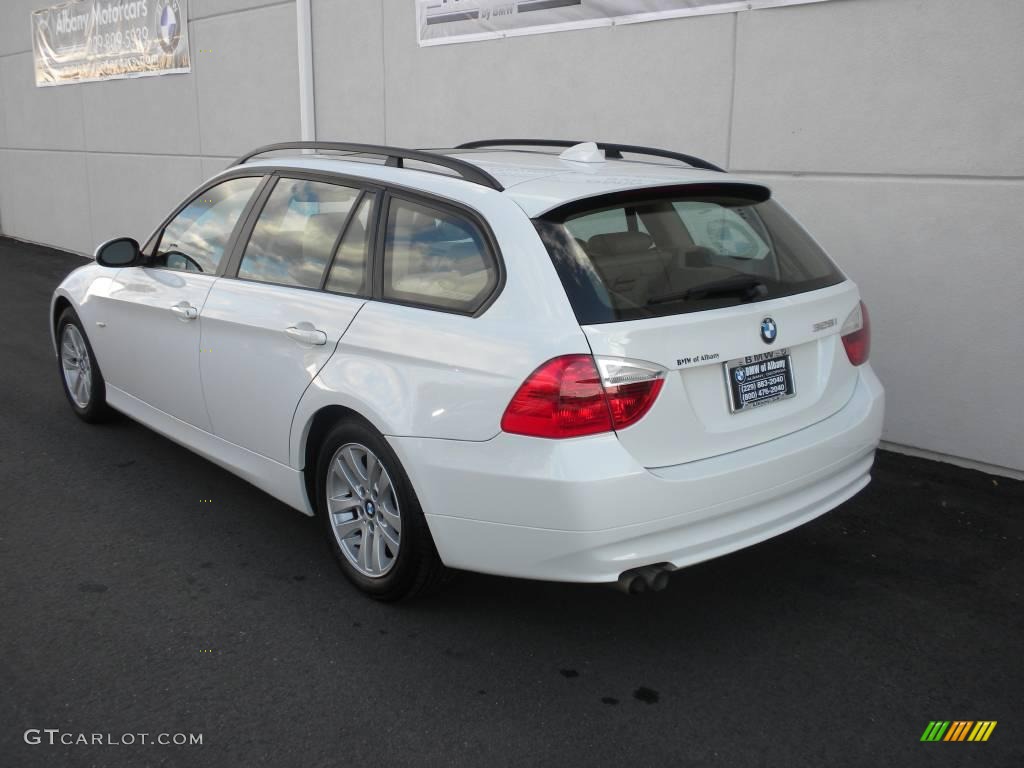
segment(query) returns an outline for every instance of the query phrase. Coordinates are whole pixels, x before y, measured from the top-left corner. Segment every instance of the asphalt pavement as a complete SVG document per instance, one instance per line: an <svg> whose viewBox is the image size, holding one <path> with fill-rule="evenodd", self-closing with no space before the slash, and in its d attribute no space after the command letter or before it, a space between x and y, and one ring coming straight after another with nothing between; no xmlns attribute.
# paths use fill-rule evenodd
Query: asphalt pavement
<svg viewBox="0 0 1024 768"><path fill-rule="evenodd" d="M125 418L97 427L79 422L64 401L47 327L49 294L82 257L0 238L0 766L538 766L1024 766L1024 483L882 451L869 488L827 516L759 546L675 573L666 592L630 597L603 587L553 584L462 574L438 596L396 606L376 603L351 589L330 558L319 525L196 455ZM931 720L995 720L998 724L986 743L920 742ZM141 734L201 734L202 745L139 744ZM81 744L79 734L121 743Z"/></svg>

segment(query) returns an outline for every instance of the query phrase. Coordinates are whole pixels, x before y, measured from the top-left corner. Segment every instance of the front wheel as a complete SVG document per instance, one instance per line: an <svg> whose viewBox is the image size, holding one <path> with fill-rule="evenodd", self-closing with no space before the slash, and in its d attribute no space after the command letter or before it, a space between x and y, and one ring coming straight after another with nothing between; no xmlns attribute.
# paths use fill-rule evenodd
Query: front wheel
<svg viewBox="0 0 1024 768"><path fill-rule="evenodd" d="M77 314L68 307L61 315L58 321L56 332L58 343L58 358L65 395L76 415L87 422L93 423L105 420L110 414L105 397L105 388L101 372Z"/></svg>
<svg viewBox="0 0 1024 768"><path fill-rule="evenodd" d="M383 600L397 600L432 591L443 583L446 571L438 555L418 501L407 475L387 441L367 424L353 419L341 422L325 437L320 449L317 470L317 512L324 522L331 550L343 573L353 584L372 597Z"/></svg>

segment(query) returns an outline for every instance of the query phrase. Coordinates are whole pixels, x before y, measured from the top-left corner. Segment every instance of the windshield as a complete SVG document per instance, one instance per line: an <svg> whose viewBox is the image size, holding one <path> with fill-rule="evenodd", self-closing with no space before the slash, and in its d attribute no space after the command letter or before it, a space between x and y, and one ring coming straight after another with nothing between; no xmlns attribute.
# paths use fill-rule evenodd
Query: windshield
<svg viewBox="0 0 1024 768"><path fill-rule="evenodd" d="M669 194L638 198L635 192L619 202L602 196L591 209L577 201L534 222L549 252L581 325L687 313L773 299L837 284L845 279L812 238L774 201L753 202L750 198L707 193L689 197L677 187Z"/></svg>

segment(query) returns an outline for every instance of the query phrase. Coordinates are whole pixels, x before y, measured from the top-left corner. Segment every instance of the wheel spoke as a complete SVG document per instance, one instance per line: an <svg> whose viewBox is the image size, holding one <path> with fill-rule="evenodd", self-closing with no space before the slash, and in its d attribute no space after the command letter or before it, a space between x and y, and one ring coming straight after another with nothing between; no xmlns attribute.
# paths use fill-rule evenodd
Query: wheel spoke
<svg viewBox="0 0 1024 768"><path fill-rule="evenodd" d="M347 485L352 496L358 496L357 492L359 485L357 476L352 473L342 456L339 456L334 463L336 473L341 476Z"/></svg>
<svg viewBox="0 0 1024 768"><path fill-rule="evenodd" d="M360 545L359 558L359 564L366 572L372 572L373 569L371 557L373 544L373 534L369 531L368 527L364 527Z"/></svg>
<svg viewBox="0 0 1024 768"><path fill-rule="evenodd" d="M334 529L339 540L344 540L358 532L363 528L363 521L357 517L349 520L341 522L334 522Z"/></svg>
<svg viewBox="0 0 1024 768"><path fill-rule="evenodd" d="M378 528L373 537L373 547L374 563L375 567L378 572L383 572L385 568L385 549L384 544L383 529Z"/></svg>
<svg viewBox="0 0 1024 768"><path fill-rule="evenodd" d="M390 502L381 501L377 507L382 513L387 524L398 533L401 534L401 517L390 508Z"/></svg>
<svg viewBox="0 0 1024 768"><path fill-rule="evenodd" d="M384 500L388 499L391 491L391 481L388 474L381 465L381 474L376 492L378 498L383 505Z"/></svg>
<svg viewBox="0 0 1024 768"><path fill-rule="evenodd" d="M366 471L367 485L372 494L376 480L376 476L379 472L382 466L379 462L375 454L371 452L366 452Z"/></svg>
<svg viewBox="0 0 1024 768"><path fill-rule="evenodd" d="M329 509L332 514L344 512L360 505L360 499L350 492L348 495L336 496L328 499Z"/></svg>
<svg viewBox="0 0 1024 768"><path fill-rule="evenodd" d="M355 447L350 446L343 454L346 464L356 477L364 483L368 480L362 460L368 454L364 451L362 456L357 456Z"/></svg>
<svg viewBox="0 0 1024 768"><path fill-rule="evenodd" d="M390 529L380 526L377 533L377 537L384 540L388 544L393 556L397 553L399 546L399 540L395 533Z"/></svg>

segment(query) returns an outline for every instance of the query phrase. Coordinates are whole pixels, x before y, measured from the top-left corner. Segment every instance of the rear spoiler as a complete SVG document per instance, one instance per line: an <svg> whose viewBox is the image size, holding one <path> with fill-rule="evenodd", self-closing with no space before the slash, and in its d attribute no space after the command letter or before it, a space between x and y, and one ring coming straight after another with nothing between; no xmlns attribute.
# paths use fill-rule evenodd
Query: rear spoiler
<svg viewBox="0 0 1024 768"><path fill-rule="evenodd" d="M771 198L771 190L765 186L748 182L734 181L717 181L634 188L580 198L557 206L535 217L547 221L561 222L582 211L592 211L607 207L617 207L624 204L648 202L668 198L680 200L691 199L712 202L726 207L750 205L764 202Z"/></svg>

